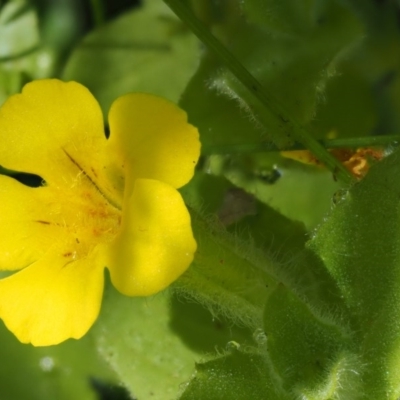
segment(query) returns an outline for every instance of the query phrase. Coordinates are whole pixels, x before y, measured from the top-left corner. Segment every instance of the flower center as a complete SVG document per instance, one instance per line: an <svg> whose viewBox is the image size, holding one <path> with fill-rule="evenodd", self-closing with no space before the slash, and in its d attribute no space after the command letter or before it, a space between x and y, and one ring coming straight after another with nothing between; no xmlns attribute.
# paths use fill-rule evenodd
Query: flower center
<svg viewBox="0 0 400 400"><path fill-rule="evenodd" d="M66 184L58 188L54 188L55 192L56 204L53 204L51 213L53 217L53 221L61 228L62 232L59 239L55 238L55 245L60 246L60 252L65 259L66 263L72 262L85 257L94 250L97 246L111 242L117 234L121 224L121 210L108 199L102 192L98 185L80 166L64 149L66 155L78 170L77 174L70 185ZM36 222L47 223L46 221L38 221Z"/></svg>
<svg viewBox="0 0 400 400"><path fill-rule="evenodd" d="M111 242L115 237L120 227L121 221L121 210L112 205L97 189L95 186L83 181L74 188L74 197L69 199L68 206L72 206L76 213L74 218L70 219L71 223L65 226L71 249L62 255L73 260L84 257L98 245Z"/></svg>

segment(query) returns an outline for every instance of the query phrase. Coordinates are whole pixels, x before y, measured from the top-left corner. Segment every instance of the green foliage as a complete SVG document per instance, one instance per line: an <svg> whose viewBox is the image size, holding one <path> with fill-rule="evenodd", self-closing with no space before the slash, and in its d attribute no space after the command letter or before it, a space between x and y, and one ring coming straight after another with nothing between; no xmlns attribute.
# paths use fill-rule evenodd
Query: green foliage
<svg viewBox="0 0 400 400"><path fill-rule="evenodd" d="M286 398L284 394L268 379L272 375L269 367L265 360L258 352L252 351L242 351L236 342L227 343L232 349L225 355L219 356L214 360L202 363L196 365L196 374L182 395L179 400L215 399L224 400L263 399L277 400Z"/></svg>
<svg viewBox="0 0 400 400"><path fill-rule="evenodd" d="M108 284L101 317L94 327L92 335L95 339L100 354L108 361L119 378L132 394L138 398L147 398L164 400L175 399L181 383L189 380L193 371L194 361L206 352L213 352L217 346L223 346L232 339L250 343L253 339L246 329L234 328L224 319L215 319L203 308L192 302L188 302L169 293L164 293L148 299L124 297Z"/></svg>
<svg viewBox="0 0 400 400"><path fill-rule="evenodd" d="M75 50L67 64L63 76L67 80L73 79L81 82L91 90L101 104L106 116L111 104L117 97L132 91L146 92L158 94L176 102L197 65L198 42L166 6L159 0L149 1L146 7L126 13L117 19L89 34Z"/></svg>
<svg viewBox="0 0 400 400"><path fill-rule="evenodd" d="M127 388L133 396L144 399L148 398L164 400L174 399L180 384L189 379L192 372L193 362L199 354L184 345L177 334L169 326L169 297L164 293L149 299L133 298L124 297L118 293L109 285L105 294L104 305L100 319L96 324L92 333L96 340L99 352L115 371L121 381Z"/></svg>
<svg viewBox="0 0 400 400"><path fill-rule="evenodd" d="M251 245L251 242L245 240L238 236L231 235L224 230L216 220L208 219L192 210L192 227L197 240L200 245L191 267L176 283L174 287L183 297L188 297L206 305L213 314L228 317L237 324L246 326L253 329L260 328L262 321L262 309L270 290L277 284L276 277L277 269L273 259Z"/></svg>
<svg viewBox="0 0 400 400"><path fill-rule="evenodd" d="M337 59L359 38L362 31L356 18L345 8L333 1L304 1L300 3L296 1L246 1L233 6L231 2L221 2L219 13L223 18L213 21L215 26L214 31L233 53L284 108L290 116L303 123L310 121L314 117L316 105L321 98L326 81L334 74ZM203 145L239 143L245 131L246 143L272 140L282 146L293 140L289 127L282 116L268 110L249 97L247 89L238 83L213 54L207 54L203 59L202 64L185 91L181 104L188 110L196 125L203 130ZM296 25L291 22L290 17L296 20ZM220 134L215 134L215 128Z"/></svg>
<svg viewBox="0 0 400 400"><path fill-rule="evenodd" d="M289 392L304 395L304 392L308 392L312 395L306 398L324 399L339 398L337 391L348 391L347 385L349 372L357 378L357 373L345 370L349 369L347 353L351 337L350 333L344 330L338 321L328 315L324 315L303 302L281 283L268 299L264 312L264 327L267 340L268 355L275 370L282 380L282 386Z"/></svg>
<svg viewBox="0 0 400 400"><path fill-rule="evenodd" d="M400 368L399 335L399 292L398 288L399 270L398 248L399 236L398 204L400 192L398 177L400 170L400 157L397 151L371 170L367 177L352 189L349 193L336 207L331 216L319 230L310 245L324 262L327 268L337 283L351 317L350 323L356 333L360 356L364 365L363 378L368 388L368 398L375 399L383 398L389 394L396 399L399 395Z"/></svg>
<svg viewBox="0 0 400 400"><path fill-rule="evenodd" d="M35 53L38 49L39 41L38 21L34 11L26 2L20 2L15 1L6 3L0 10L0 105L4 102L8 96L19 91L23 84L28 80L24 75L33 72L34 67Z"/></svg>
<svg viewBox="0 0 400 400"><path fill-rule="evenodd" d="M25 399L34 400L69 400L73 399L88 400L98 400L96 393L91 387L90 380L94 378L104 382L117 382L114 374L107 368L105 363L98 355L92 339L88 336L79 341L71 340L58 346L49 348L36 348L26 345L21 345L9 331L1 323L0 332L1 345L0 350L0 357L2 361L0 365L0 375L1 379L0 390L0 399L5 400Z"/></svg>
<svg viewBox="0 0 400 400"><path fill-rule="evenodd" d="M399 395L399 334L397 321L399 308L397 243L398 239L398 219L390 217L397 214L399 194L398 176L400 167L399 153L398 151L374 167L365 179L353 187L335 207L329 217L309 243L309 247L321 260L337 286L341 301L331 301L330 306L321 309L321 304L304 301L295 293L304 290L294 276L289 281L289 286L280 284L267 291L266 306L264 312L264 330L266 337L266 352L261 352L265 365L271 365L274 377L265 371L264 375L268 385L277 380L290 398L294 396L310 399L397 399ZM187 396L197 393L207 393L215 387L225 393L236 392L251 399L254 392L241 382L242 377L240 368L232 367L236 363L228 357L223 363L219 358L201 367L189 387ZM221 382L227 380L227 367L236 369L228 389L224 389ZM201 245L207 248L204 238Z"/></svg>

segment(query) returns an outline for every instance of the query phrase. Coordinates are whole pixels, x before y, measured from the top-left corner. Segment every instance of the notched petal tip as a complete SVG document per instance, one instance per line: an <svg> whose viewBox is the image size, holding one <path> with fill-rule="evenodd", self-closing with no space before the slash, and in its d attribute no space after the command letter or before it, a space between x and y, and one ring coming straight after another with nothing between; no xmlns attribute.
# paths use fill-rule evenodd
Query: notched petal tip
<svg viewBox="0 0 400 400"><path fill-rule="evenodd" d="M99 104L87 88L76 82L65 82L55 79L44 79L31 82L25 85L21 93L9 97L0 109L0 128L2 145L0 149L0 162L3 167L14 170L39 175L50 184L55 182L59 185L65 184L66 179L69 175L76 176L76 170L65 157L62 148L70 148L80 155L84 153L94 154L106 144L103 125L103 117ZM87 160L84 155L82 159Z"/></svg>
<svg viewBox="0 0 400 400"><path fill-rule="evenodd" d="M128 165L125 173L131 175L131 179L154 179L165 182L176 188L183 186L193 177L195 167L200 155L200 145L198 129L188 123L186 112L170 101L153 95L141 93L133 93L121 97L114 102L109 112L110 134L109 142Z"/></svg>

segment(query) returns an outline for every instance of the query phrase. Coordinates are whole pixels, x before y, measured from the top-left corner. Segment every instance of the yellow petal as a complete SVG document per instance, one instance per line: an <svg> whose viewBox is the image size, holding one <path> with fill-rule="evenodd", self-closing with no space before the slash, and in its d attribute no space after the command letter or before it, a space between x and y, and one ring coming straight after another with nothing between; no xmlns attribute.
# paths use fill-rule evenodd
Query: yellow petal
<svg viewBox="0 0 400 400"><path fill-rule="evenodd" d="M36 346L44 346L57 344L69 338L79 339L87 332L97 318L100 309L104 283L103 267L94 252L87 258L72 262L70 257L65 257L59 252L51 252L39 261L7 278L0 280L0 317L10 331L14 333L22 343L31 343Z"/></svg>
<svg viewBox="0 0 400 400"><path fill-rule="evenodd" d="M169 185L155 180L140 179L135 182L131 196L125 196L121 229L115 241L111 245L107 265L110 270L112 282L117 289L125 295L136 296L144 296L153 294L165 288L178 278L188 267L192 261L197 246L192 234L190 216L178 191Z"/></svg>
<svg viewBox="0 0 400 400"><path fill-rule="evenodd" d="M174 187L179 188L188 182L191 178L200 153L200 145L197 129L188 123L186 113L174 104L164 99L148 94L128 94L116 100L113 104L109 113L110 133L109 145L120 155L125 164L132 180L139 178L155 179L168 183Z"/></svg>
<svg viewBox="0 0 400 400"><path fill-rule="evenodd" d="M67 241L71 241L72 246L69 251L75 251L80 257L85 255L89 248L100 242L108 242L118 228L120 212L107 202L104 198L89 181L82 176L75 182L75 186L71 189L48 186L32 188L23 185L10 177L0 175L0 270L11 270L23 268L38 260L54 246L65 246Z"/></svg>
<svg viewBox="0 0 400 400"><path fill-rule="evenodd" d="M62 219L66 216L57 215L57 210L59 206L57 199L52 194L52 190L48 187L30 188L9 177L0 175L0 270L10 270L22 268L36 261L46 253L55 240L64 241L66 233L63 229ZM54 198L53 203L50 201Z"/></svg>
<svg viewBox="0 0 400 400"><path fill-rule="evenodd" d="M85 87L75 82L66 83L55 79L33 81L26 85L21 94L11 96L0 109L0 133L1 137L0 156L0 165L9 169L37 174L43 178L50 185L69 187L73 185L77 176L83 174L93 181L109 197L117 203L119 198L117 192L108 181L103 168L111 162L105 152L106 142L102 113L97 101Z"/></svg>

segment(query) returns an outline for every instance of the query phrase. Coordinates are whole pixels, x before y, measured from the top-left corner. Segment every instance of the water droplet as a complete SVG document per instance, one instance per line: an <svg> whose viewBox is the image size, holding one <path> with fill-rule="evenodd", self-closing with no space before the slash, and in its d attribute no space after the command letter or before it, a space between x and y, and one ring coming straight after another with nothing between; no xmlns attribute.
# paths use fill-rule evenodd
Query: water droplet
<svg viewBox="0 0 400 400"><path fill-rule="evenodd" d="M50 372L54 369L55 363L53 358L48 356L44 357L42 357L39 362L39 365L43 372Z"/></svg>
<svg viewBox="0 0 400 400"><path fill-rule="evenodd" d="M234 341L229 341L226 345L227 350L238 350L240 348L240 344Z"/></svg>
<svg viewBox="0 0 400 400"><path fill-rule="evenodd" d="M40 69L48 69L51 65L52 61L51 54L50 56L49 52L41 52L36 59L36 61Z"/></svg>
<svg viewBox="0 0 400 400"><path fill-rule="evenodd" d="M266 343L267 341L267 336L263 329L259 328L258 329L257 328L253 334L253 337L256 342L260 345L262 345Z"/></svg>
<svg viewBox="0 0 400 400"><path fill-rule="evenodd" d="M348 194L348 190L341 188L343 189L339 189L333 194L332 201L334 206L338 204L342 201L345 200Z"/></svg>

